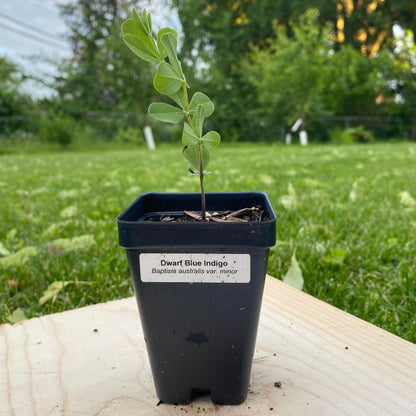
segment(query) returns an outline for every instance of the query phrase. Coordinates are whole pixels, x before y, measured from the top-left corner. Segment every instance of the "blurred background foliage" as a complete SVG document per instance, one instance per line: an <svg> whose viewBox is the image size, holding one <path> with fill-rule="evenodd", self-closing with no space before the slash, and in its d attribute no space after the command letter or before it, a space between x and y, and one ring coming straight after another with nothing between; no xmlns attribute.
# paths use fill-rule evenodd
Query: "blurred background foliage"
<svg viewBox="0 0 416 416"><path fill-rule="evenodd" d="M285 134L300 116L311 141L325 141L348 142L370 137L374 140L396 138L416 140L416 47L414 41L416 25L416 3L412 0L223 0L219 1L197 0L165 0L165 12L173 16L180 32L180 54L185 66L184 70L193 89L208 92L217 108L209 127L220 131L224 141L283 141ZM157 142L177 141L179 134L178 129L149 121L146 114L148 103L156 100L152 84L153 72L151 65L137 59L123 43L120 32L121 23L133 7L140 11L150 5L148 0L75 0L61 3L60 12L68 28L66 36L72 47L71 57L54 62L57 71L55 77L38 75L37 80L55 92L43 99L30 97L22 87L26 77L14 62L0 55L0 137L2 143L45 142L65 147L72 143L117 142L143 142L142 128L151 122ZM362 134L350 133L358 129Z"/></svg>

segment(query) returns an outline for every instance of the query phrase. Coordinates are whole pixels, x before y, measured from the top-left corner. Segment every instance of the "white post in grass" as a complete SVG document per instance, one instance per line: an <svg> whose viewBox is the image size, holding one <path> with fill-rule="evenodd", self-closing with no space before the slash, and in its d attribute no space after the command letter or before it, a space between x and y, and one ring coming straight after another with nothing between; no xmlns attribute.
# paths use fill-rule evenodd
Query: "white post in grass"
<svg viewBox="0 0 416 416"><path fill-rule="evenodd" d="M147 124L144 128L144 133L146 142L149 149L150 150L152 151L156 148L153 136L151 127L148 125Z"/></svg>
<svg viewBox="0 0 416 416"><path fill-rule="evenodd" d="M299 134L300 142L301 145L304 146L308 144L308 136L306 130L301 130Z"/></svg>
<svg viewBox="0 0 416 416"><path fill-rule="evenodd" d="M302 118L298 118L294 124L291 129L291 132L296 132L301 126L301 129L299 133L300 144L303 146L307 145L308 143L308 136L306 130L304 130L303 122Z"/></svg>
<svg viewBox="0 0 416 416"><path fill-rule="evenodd" d="M302 123L302 118L298 118L294 124L291 129L292 132L296 132L301 125Z"/></svg>

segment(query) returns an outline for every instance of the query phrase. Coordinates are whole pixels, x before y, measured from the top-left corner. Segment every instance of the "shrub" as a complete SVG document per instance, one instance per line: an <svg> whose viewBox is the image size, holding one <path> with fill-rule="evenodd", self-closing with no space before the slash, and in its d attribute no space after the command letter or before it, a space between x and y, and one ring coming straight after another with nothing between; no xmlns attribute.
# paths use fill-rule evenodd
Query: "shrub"
<svg viewBox="0 0 416 416"><path fill-rule="evenodd" d="M67 146L72 142L73 138L74 126L75 122L69 117L55 114L52 114L42 120L40 124L40 129L39 134L41 140L51 143L56 143L62 146Z"/></svg>
<svg viewBox="0 0 416 416"><path fill-rule="evenodd" d="M144 142L144 134L142 129L134 127L128 127L126 128L119 128L115 137L115 141L118 143L125 143L142 145Z"/></svg>
<svg viewBox="0 0 416 416"><path fill-rule="evenodd" d="M370 142L374 140L373 134L371 131L367 130L362 126L356 126L358 127L353 127L345 129L339 128L335 128L330 130L329 134L331 142L335 144L343 144L362 143L366 143Z"/></svg>

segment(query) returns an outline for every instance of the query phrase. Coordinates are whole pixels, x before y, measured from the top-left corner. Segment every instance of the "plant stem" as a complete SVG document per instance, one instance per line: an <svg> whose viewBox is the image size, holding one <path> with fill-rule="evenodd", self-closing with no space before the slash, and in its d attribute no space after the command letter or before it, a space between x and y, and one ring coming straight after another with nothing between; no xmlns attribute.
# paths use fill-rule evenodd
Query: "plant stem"
<svg viewBox="0 0 416 416"><path fill-rule="evenodd" d="M201 216L203 221L207 220L206 219L206 203L204 187L204 176L202 162L202 150L200 142L198 145L199 165L199 177L200 181L201 201ZM192 120L189 113L189 101L188 94L186 86L186 80L184 80L183 86L183 90L185 102L185 113L188 123L197 135L197 132L192 124Z"/></svg>
<svg viewBox="0 0 416 416"><path fill-rule="evenodd" d="M198 144L199 160L200 164L199 175L200 180L201 198L202 211L201 213L202 217L202 221L206 221L206 204L204 186L204 175L202 167L202 153L201 144Z"/></svg>

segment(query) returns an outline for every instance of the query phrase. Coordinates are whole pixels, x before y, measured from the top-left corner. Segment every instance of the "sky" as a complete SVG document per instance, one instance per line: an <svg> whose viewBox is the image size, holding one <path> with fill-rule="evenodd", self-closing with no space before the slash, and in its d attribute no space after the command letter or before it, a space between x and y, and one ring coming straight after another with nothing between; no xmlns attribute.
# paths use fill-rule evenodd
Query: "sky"
<svg viewBox="0 0 416 416"><path fill-rule="evenodd" d="M70 45L65 39L65 34L68 30L63 20L60 16L57 4L62 3L67 3L71 0L0 0L0 54L17 63L24 72L38 76L44 73L54 73L54 66L48 63L51 59L56 61L71 55ZM161 27L158 21L176 27L180 25L177 19L169 11L169 17L163 16L166 6L166 0L160 0L156 2L149 2L155 28ZM24 86L25 91L35 97L39 98L50 95L52 91L32 81L27 81ZM42 57L34 62L30 56Z"/></svg>
<svg viewBox="0 0 416 416"><path fill-rule="evenodd" d="M59 59L70 55L70 47L64 36L67 29L62 19L60 18L56 0L0 0L0 54L9 58L18 64L21 69L28 73L39 75L44 72L53 73L53 66L47 62L51 59ZM27 92L37 97L41 97L50 94L49 90L33 82L27 82L24 87ZM44 58L35 64L30 57L34 55Z"/></svg>

